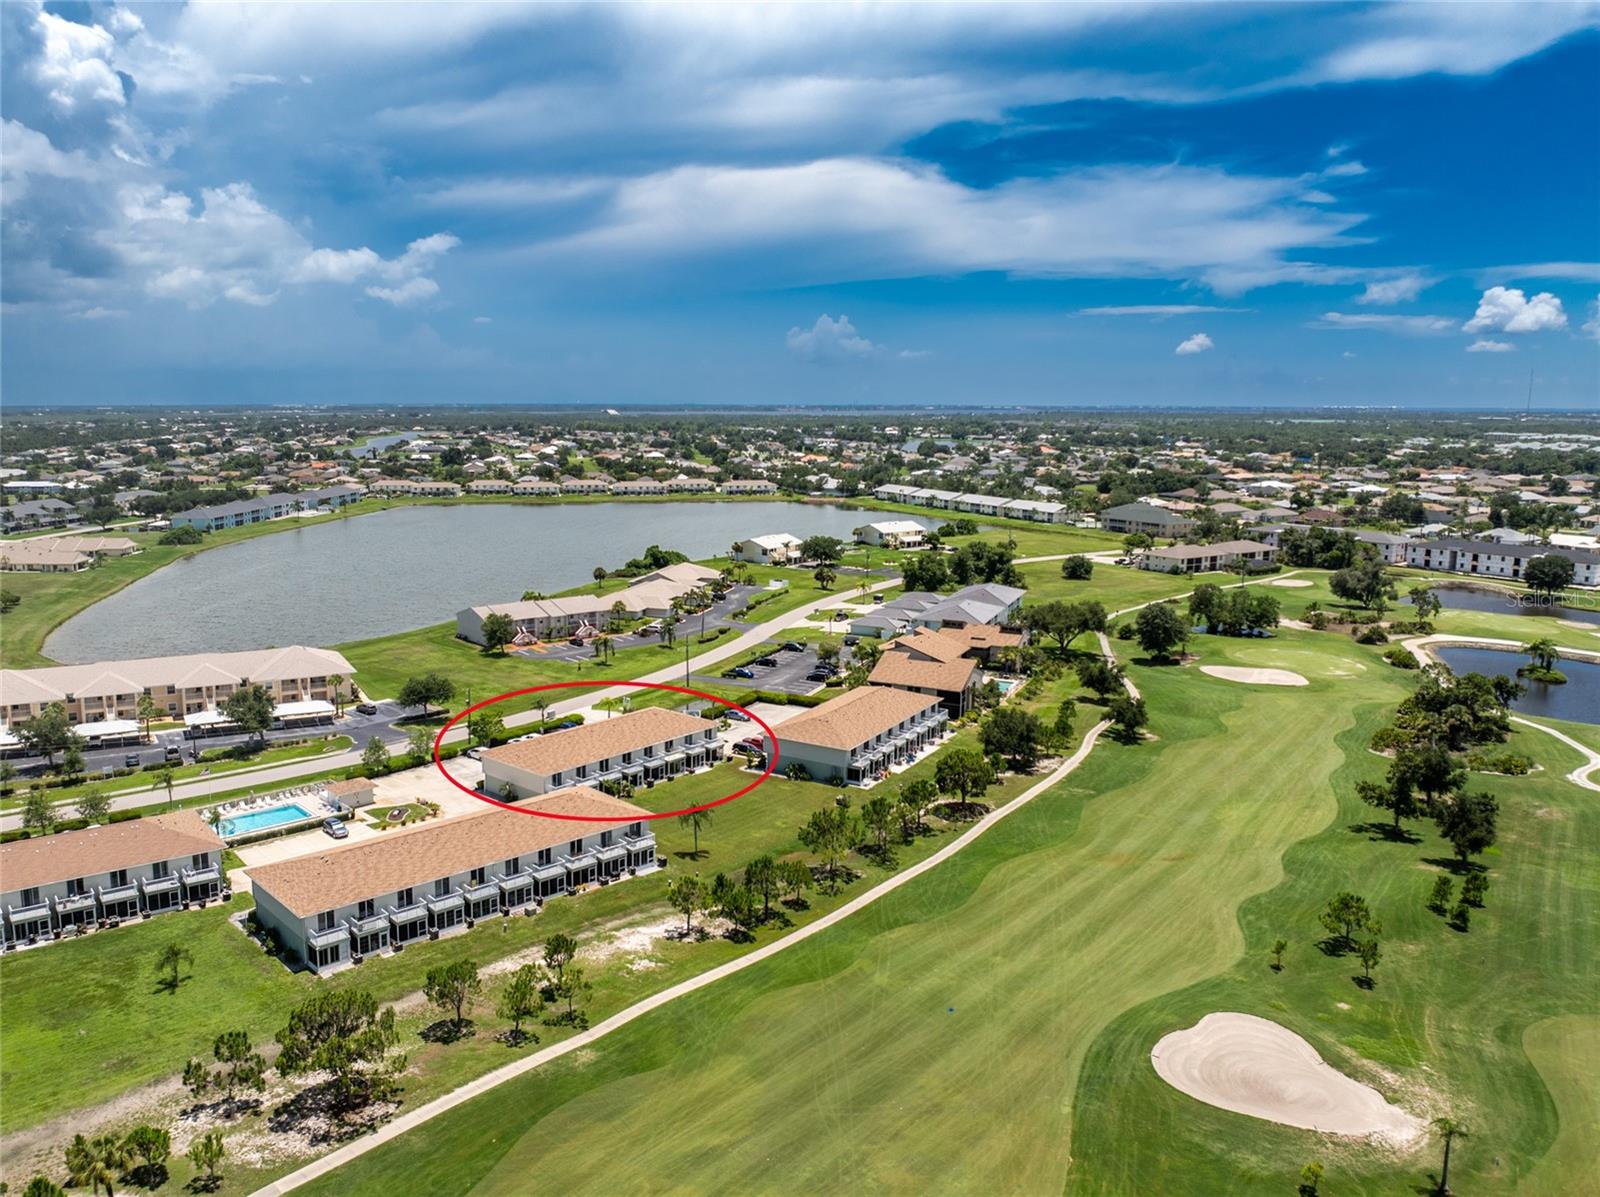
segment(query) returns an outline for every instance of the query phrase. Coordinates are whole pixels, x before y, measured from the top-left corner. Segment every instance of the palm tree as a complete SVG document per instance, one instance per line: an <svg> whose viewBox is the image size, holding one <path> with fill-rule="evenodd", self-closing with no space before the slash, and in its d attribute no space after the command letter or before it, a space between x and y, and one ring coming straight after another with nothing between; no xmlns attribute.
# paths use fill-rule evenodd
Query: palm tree
<svg viewBox="0 0 1600 1197"><path fill-rule="evenodd" d="M181 967L186 964L193 968L194 958L190 949L178 943L170 943L159 951L155 964L156 972L166 974L164 983L171 993L176 993L179 987Z"/></svg>
<svg viewBox="0 0 1600 1197"><path fill-rule="evenodd" d="M143 725L143 739L148 741L150 737L150 723L161 714L161 709L152 696L148 692L139 694L137 702L137 716Z"/></svg>
<svg viewBox="0 0 1600 1197"><path fill-rule="evenodd" d="M336 707L336 713L342 717L343 696L342 687L346 679L341 675L336 673L328 676L327 683Z"/></svg>
<svg viewBox="0 0 1600 1197"><path fill-rule="evenodd" d="M111 1135L100 1135L89 1141L80 1132L65 1150L65 1161L72 1185L89 1188L96 1193L102 1185L108 1197L115 1197L114 1183L131 1164L131 1154L120 1139Z"/></svg>
<svg viewBox="0 0 1600 1197"><path fill-rule="evenodd" d="M173 792L175 777L175 772L170 765L164 765L158 774L155 785L159 786L164 785L167 792L169 808L173 800Z"/></svg>
<svg viewBox="0 0 1600 1197"><path fill-rule="evenodd" d="M703 826L709 827L713 820L713 811L709 809L703 809L688 812L679 816L678 821L680 825L691 827L693 834L693 855L697 860L699 856L698 841L699 835Z"/></svg>
<svg viewBox="0 0 1600 1197"><path fill-rule="evenodd" d="M1442 1117L1432 1120L1432 1126L1444 1138L1444 1154L1439 1182L1436 1193L1447 1196L1451 1191L1448 1184L1448 1174L1453 1140L1458 1137L1469 1137L1469 1133L1464 1125L1448 1117Z"/></svg>
<svg viewBox="0 0 1600 1197"><path fill-rule="evenodd" d="M1555 643L1550 638L1539 638L1526 645L1524 651L1527 652L1535 669L1542 671L1553 670L1558 659L1558 653Z"/></svg>

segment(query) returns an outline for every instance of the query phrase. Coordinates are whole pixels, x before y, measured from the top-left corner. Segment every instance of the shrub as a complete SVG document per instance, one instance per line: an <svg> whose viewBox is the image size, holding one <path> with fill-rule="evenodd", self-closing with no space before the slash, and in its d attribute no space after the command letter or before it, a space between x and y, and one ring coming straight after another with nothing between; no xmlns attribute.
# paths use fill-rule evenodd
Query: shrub
<svg viewBox="0 0 1600 1197"><path fill-rule="evenodd" d="M1415 670L1419 667L1419 663L1414 655L1404 647L1396 646L1383 653L1384 659L1390 664L1399 668Z"/></svg>
<svg viewBox="0 0 1600 1197"><path fill-rule="evenodd" d="M1372 645L1384 644L1388 642L1388 638L1382 629L1374 624L1357 633L1353 633L1357 643Z"/></svg>
<svg viewBox="0 0 1600 1197"><path fill-rule="evenodd" d="M157 542L161 545L195 545L203 542L203 534L197 529L188 525L172 529L161 536Z"/></svg>
<svg viewBox="0 0 1600 1197"><path fill-rule="evenodd" d="M788 765L784 770L784 776L790 780L797 781L811 781L811 775L805 765L797 761Z"/></svg>
<svg viewBox="0 0 1600 1197"><path fill-rule="evenodd" d="M1531 771L1533 764L1531 758L1511 752L1493 753L1481 750L1468 752L1467 759L1468 768L1474 771L1518 776L1525 775Z"/></svg>

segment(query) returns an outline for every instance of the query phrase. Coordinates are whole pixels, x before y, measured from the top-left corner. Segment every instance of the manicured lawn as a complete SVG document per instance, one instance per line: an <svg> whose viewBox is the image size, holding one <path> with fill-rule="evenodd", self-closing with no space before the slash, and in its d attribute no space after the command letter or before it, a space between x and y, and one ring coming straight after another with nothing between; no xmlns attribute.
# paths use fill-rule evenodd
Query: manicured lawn
<svg viewBox="0 0 1600 1197"><path fill-rule="evenodd" d="M1044 562L1020 567L1028 593L1027 602L1034 603L1055 600L1101 602L1109 612L1189 592L1197 583L1209 581L1222 585L1237 583L1240 579L1237 574L1215 573L1191 575L1176 575L1096 562L1090 579L1077 581L1062 578L1060 562Z"/></svg>
<svg viewBox="0 0 1600 1197"><path fill-rule="evenodd" d="M1254 1011L1290 1025L1350 1073L1374 1081L1424 1117L1449 1108L1479 1132L1458 1149L1453 1177L1460 1192L1512 1192L1543 1156L1542 1192L1581 1187L1585 1136L1557 1124L1594 1107L1593 1075L1556 1058L1589 1042L1587 1027L1549 1019L1596 1013L1600 888L1593 796L1555 780L1576 760L1570 749L1529 731L1511 746L1547 764L1541 776L1489 780L1506 812L1487 907L1463 936L1421 908L1441 847L1430 833L1417 846L1379 841L1349 829L1373 814L1353 798L1353 782L1383 770L1365 744L1410 682L1344 638L1289 633L1273 641L1199 641L1204 660L1298 668L1312 683L1299 689L1233 685L1185 668L1132 668L1152 708L1155 740L1132 748L1103 742L1070 781L1005 821L953 860L809 942L635 1022L581 1054L511 1083L357 1160L308 1192L383 1195L406 1183L424 1191L518 1194L535 1174L552 1191L590 1189L601 1157L606 1188L619 1191L850 1190L916 1192L1290 1193L1308 1158L1329 1163L1328 1192L1394 1193L1423 1182L1437 1155L1431 1143L1400 1157L1211 1109L1164 1086L1148 1065L1154 1039L1215 1009ZM1332 891L1349 885L1368 895L1385 925L1385 958L1371 992L1351 984L1352 963L1320 955L1315 913ZM1279 934L1292 941L1285 972L1268 971L1266 947ZM628 1151L607 1150L619 1125L631 1128ZM1547 1093L1528 1051L1552 1068Z"/></svg>

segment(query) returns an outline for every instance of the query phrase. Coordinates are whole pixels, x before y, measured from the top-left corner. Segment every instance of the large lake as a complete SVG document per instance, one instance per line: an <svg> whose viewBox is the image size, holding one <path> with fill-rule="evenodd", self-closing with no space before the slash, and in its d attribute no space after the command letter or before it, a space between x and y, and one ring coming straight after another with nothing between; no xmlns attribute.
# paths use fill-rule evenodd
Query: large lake
<svg viewBox="0 0 1600 1197"><path fill-rule="evenodd" d="M661 502L657 503L483 504L405 507L278 532L201 553L158 570L71 618L48 638L44 653L62 663L302 644L326 645L378 636L453 619L461 607L518 599L527 589L554 593L589 582L595 566L617 567L655 543L699 559L724 553L737 538L787 531L799 537L824 533L849 540L852 529L873 519L872 513L819 504L727 502Z"/></svg>
<svg viewBox="0 0 1600 1197"><path fill-rule="evenodd" d="M1520 713L1594 724L1600 723L1600 665L1563 658L1555 666L1568 680L1566 684L1550 685L1516 678L1516 669L1529 663L1526 654L1466 647L1435 646L1433 651L1456 674L1475 672L1490 676L1501 674L1523 682L1528 691L1511 705Z"/></svg>

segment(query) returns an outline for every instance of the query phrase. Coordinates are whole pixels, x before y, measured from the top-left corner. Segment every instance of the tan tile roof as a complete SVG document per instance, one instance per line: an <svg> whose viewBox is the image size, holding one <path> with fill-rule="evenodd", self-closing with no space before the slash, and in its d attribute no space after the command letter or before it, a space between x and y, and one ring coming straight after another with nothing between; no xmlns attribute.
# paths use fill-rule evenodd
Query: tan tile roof
<svg viewBox="0 0 1600 1197"><path fill-rule="evenodd" d="M641 820L649 811L586 786L575 786L523 801L517 805L557 813L595 818L616 817L615 823L595 823L537 818L487 806L483 811L417 826L300 857L249 868L253 888L264 890L300 918L369 898L375 899L410 886L419 888L439 878L486 866L492 875L508 859L567 844L572 839Z"/></svg>
<svg viewBox="0 0 1600 1197"><path fill-rule="evenodd" d="M623 715L604 718L561 732L555 732L492 749L481 755L485 764L501 762L537 775L546 775L609 758L618 758L625 752L700 732L716 726L709 721L666 708L646 708Z"/></svg>
<svg viewBox="0 0 1600 1197"><path fill-rule="evenodd" d="M938 704L938 698L883 686L863 686L847 692L777 726L775 731L781 746L784 741L838 749L850 749L906 719Z"/></svg>
<svg viewBox="0 0 1600 1197"><path fill-rule="evenodd" d="M7 892L128 868L132 869L160 860L169 860L205 852L220 852L223 843L195 810L185 810L8 843L0 846L0 888Z"/></svg>
<svg viewBox="0 0 1600 1197"><path fill-rule="evenodd" d="M869 675L870 682L880 685L926 688L948 693L955 693L965 689L972 681L977 665L975 661L958 656L948 660L936 660L908 651L885 650Z"/></svg>
<svg viewBox="0 0 1600 1197"><path fill-rule="evenodd" d="M964 651L1005 647L1020 647L1023 638L1021 633L1005 631L995 625L981 624L970 624L963 627L950 627L938 629L934 634L961 645Z"/></svg>
<svg viewBox="0 0 1600 1197"><path fill-rule="evenodd" d="M334 650L290 645L284 648L135 659L24 670L0 670L0 704L61 700L67 695L110 693L124 681L129 685L114 692L125 693L179 683L190 677L189 685L236 684L245 677L258 684L338 673L348 677L354 672L348 660ZM85 687L99 684L101 688L90 692Z"/></svg>

